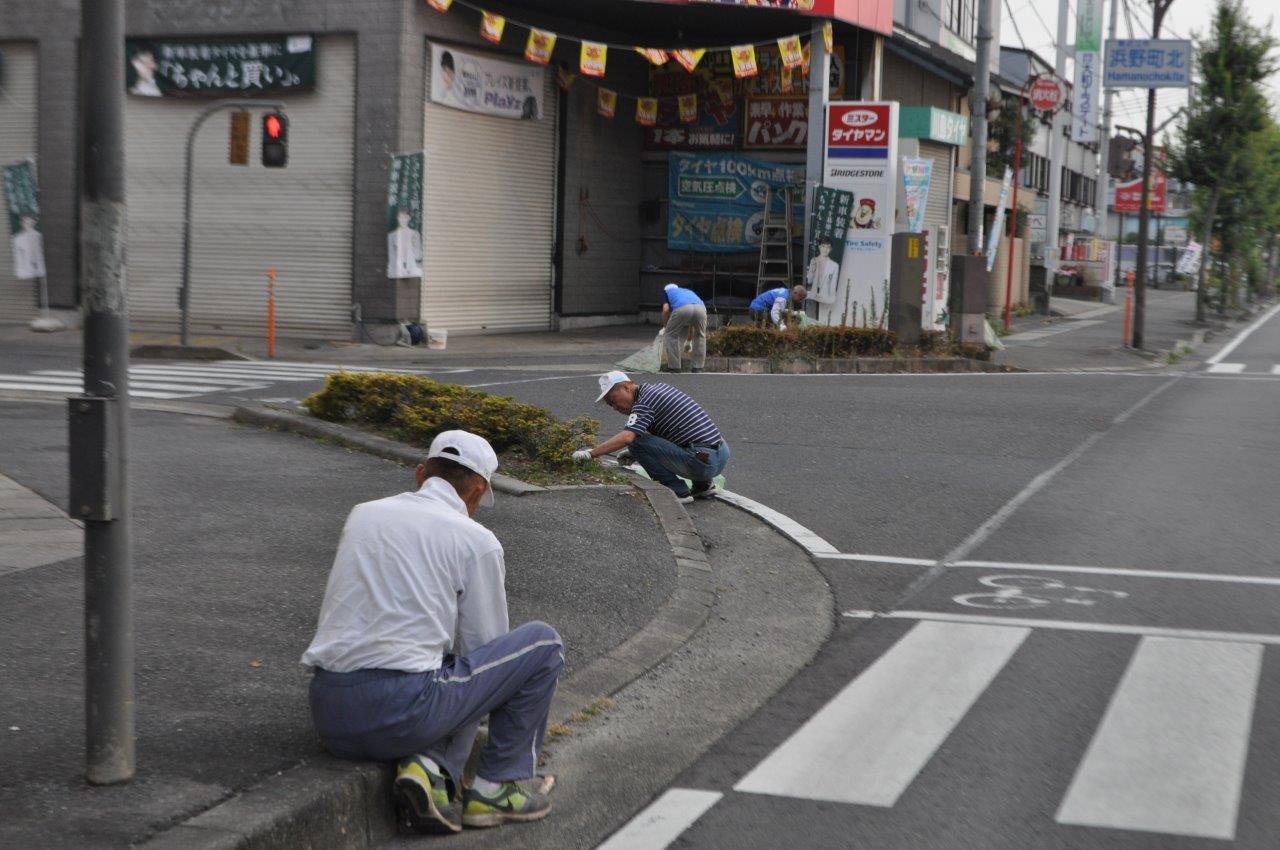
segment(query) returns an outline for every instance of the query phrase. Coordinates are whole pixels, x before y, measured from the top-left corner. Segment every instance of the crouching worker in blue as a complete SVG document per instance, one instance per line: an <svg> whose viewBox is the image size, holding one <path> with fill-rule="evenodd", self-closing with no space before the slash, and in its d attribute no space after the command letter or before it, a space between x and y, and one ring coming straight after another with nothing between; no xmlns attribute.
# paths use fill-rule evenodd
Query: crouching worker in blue
<svg viewBox="0 0 1280 850"><path fill-rule="evenodd" d="M517 781L534 777L552 699L564 661L562 640L553 628L537 621L509 630L503 549L494 534L472 519L479 505L492 505L491 478L499 463L490 444L478 435L456 430L439 434L431 444L426 462L416 468L416 490L355 506L347 519L327 585L315 637L301 661L315 669L309 694L313 721L322 743L333 755L353 760L398 760L394 791L400 810L418 832L446 832L540 819L550 811L550 800ZM481 718L489 717L489 739L480 756L474 782L464 790L461 779Z"/></svg>
<svg viewBox="0 0 1280 850"><path fill-rule="evenodd" d="M697 402L677 388L663 383L635 384L624 372L614 371L600 376L598 402L603 401L615 410L628 416L623 430L591 449L574 452L575 459L584 461L627 448L631 460L640 464L651 478L672 490L682 503L713 496L715 492L714 479L723 471L729 459L729 448L717 427ZM685 484L682 478L692 481L692 488ZM625 453L619 460L628 461Z"/></svg>

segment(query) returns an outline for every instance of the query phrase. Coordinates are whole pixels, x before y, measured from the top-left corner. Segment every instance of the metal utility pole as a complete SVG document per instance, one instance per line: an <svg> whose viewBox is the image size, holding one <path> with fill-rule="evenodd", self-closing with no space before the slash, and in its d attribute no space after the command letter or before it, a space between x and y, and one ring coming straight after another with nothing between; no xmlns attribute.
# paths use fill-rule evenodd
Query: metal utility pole
<svg viewBox="0 0 1280 850"><path fill-rule="evenodd" d="M1069 111L1063 108L1053 116L1051 124L1049 191L1046 214L1046 232L1044 250L1044 262L1048 283L1052 284L1054 274L1059 266L1060 252L1059 242L1062 178L1066 152L1066 135L1069 125ZM1068 12L1068 0L1059 0L1056 41L1055 74L1061 81L1066 79Z"/></svg>
<svg viewBox="0 0 1280 850"><path fill-rule="evenodd" d="M1104 93L1103 120L1100 145L1099 172L1096 187L1095 204L1099 223L1095 234L1104 238L1109 232L1109 218L1108 207L1110 195L1110 179L1109 172L1112 165L1109 161L1111 128L1115 89L1107 88ZM1118 10L1121 0L1111 0L1107 40L1116 40ZM1116 265L1118 269L1119 257L1119 245L1121 234L1117 233L1115 240Z"/></svg>
<svg viewBox="0 0 1280 850"><path fill-rule="evenodd" d="M1138 249L1134 294L1133 347L1140 350L1144 344L1145 295L1147 270L1147 251L1149 236L1151 175L1153 167L1155 123L1156 89L1148 89L1145 131L1143 141L1144 151L1139 218ZM1165 16L1174 0L1153 0L1152 39L1157 39Z"/></svg>
<svg viewBox="0 0 1280 850"><path fill-rule="evenodd" d="M972 130L969 193L967 252L976 256L983 254L984 192L985 186L988 136L987 108L990 92L990 65L992 37L991 23L992 13L991 0L978 0L977 11L977 36L974 85L970 100Z"/></svg>
<svg viewBox="0 0 1280 850"><path fill-rule="evenodd" d="M829 101L830 54L826 50L822 21L814 22L810 37L811 52L810 56L806 161L805 202L807 212L804 223L804 244L808 252L811 238L811 217L815 190L822 185L824 161L827 105Z"/></svg>
<svg viewBox="0 0 1280 850"><path fill-rule="evenodd" d="M69 399L70 465L70 515L84 521L86 738L88 782L96 785L129 781L135 770L134 640L132 614L132 573L127 489L128 329L125 284L125 184L123 138L125 77L123 0L81 0L81 99L84 137L81 212L81 295L84 313L83 340L84 395Z"/></svg>

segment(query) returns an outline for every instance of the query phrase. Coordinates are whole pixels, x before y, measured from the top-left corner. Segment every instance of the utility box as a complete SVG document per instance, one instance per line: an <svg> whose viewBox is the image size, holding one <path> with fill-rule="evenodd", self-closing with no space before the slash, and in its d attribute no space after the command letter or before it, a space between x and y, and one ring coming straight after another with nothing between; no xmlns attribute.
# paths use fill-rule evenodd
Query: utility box
<svg viewBox="0 0 1280 850"><path fill-rule="evenodd" d="M922 333L922 299L927 260L926 254L927 246L926 235L917 233L897 233L892 236L889 302L887 306L889 329L896 334L900 345L919 345Z"/></svg>
<svg viewBox="0 0 1280 850"><path fill-rule="evenodd" d="M985 266L985 257L963 254L954 254L951 259L951 285L949 306L953 331L956 341L965 344L985 345L985 316L990 275Z"/></svg>

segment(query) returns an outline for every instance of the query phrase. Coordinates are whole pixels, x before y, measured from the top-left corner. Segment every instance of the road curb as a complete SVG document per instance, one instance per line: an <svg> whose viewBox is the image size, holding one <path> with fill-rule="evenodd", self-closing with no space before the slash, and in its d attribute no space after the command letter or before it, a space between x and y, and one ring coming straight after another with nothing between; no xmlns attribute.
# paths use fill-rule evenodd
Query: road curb
<svg viewBox="0 0 1280 850"><path fill-rule="evenodd" d="M179 823L138 846L151 850L284 850L300 847L321 847L342 850L368 847L391 839L397 832L391 794L392 770L387 764L346 762L320 754L239 793L224 802ZM562 723L590 702L616 693L652 669L692 638L708 619L717 594L703 544L687 512L668 488L638 476L631 484L643 494L668 541L676 567L676 588L649 622L629 638L558 685L548 724ZM386 439L353 432L349 428L270 410L240 407L231 416L237 422L329 439L392 460L419 462L418 451ZM540 488L524 489L516 494L545 490Z"/></svg>

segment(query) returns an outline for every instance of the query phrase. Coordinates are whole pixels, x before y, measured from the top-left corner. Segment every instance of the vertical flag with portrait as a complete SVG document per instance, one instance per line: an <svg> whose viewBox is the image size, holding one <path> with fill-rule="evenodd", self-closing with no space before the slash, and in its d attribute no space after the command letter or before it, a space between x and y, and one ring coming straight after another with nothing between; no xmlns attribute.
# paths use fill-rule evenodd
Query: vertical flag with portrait
<svg viewBox="0 0 1280 850"><path fill-rule="evenodd" d="M423 249L422 245L424 153L419 151L392 155L390 168L387 201L387 277L391 279L422 278Z"/></svg>
<svg viewBox="0 0 1280 850"><path fill-rule="evenodd" d="M5 166L3 170L3 190L11 237L15 277L20 280L43 279L46 274L40 214L39 196L34 161L26 159Z"/></svg>
<svg viewBox="0 0 1280 850"><path fill-rule="evenodd" d="M814 192L811 226L811 241L807 251L809 259L805 275L805 284L809 291L809 298L820 304L835 304L840 269L855 198L852 192L820 186Z"/></svg>

